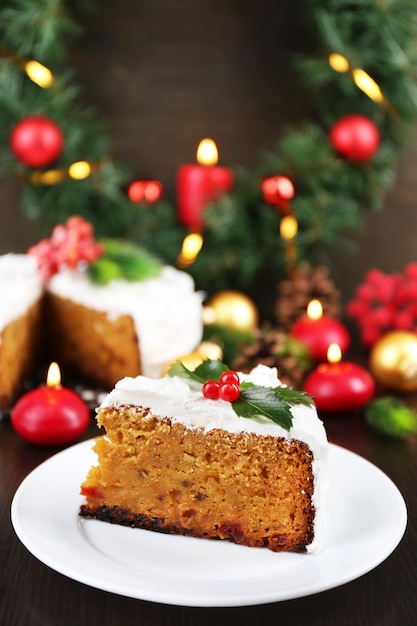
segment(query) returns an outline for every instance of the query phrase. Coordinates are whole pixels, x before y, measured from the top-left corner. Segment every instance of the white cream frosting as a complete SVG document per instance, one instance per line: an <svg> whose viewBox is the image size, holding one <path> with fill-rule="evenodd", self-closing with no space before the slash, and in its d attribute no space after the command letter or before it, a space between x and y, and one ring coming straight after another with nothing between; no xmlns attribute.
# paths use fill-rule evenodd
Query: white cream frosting
<svg viewBox="0 0 417 626"><path fill-rule="evenodd" d="M203 327L202 318L202 294L195 291L194 282L191 276L170 266L165 266L158 277L138 282L130 282L123 280L114 280L104 286L93 285L83 271L62 271L52 277L48 285L48 290L62 298L66 298L95 310L106 312L110 319L125 315L130 315L134 323L140 346L143 374L153 379L160 377L166 364L194 350L201 340Z"/></svg>
<svg viewBox="0 0 417 626"><path fill-rule="evenodd" d="M28 309L41 297L43 289L42 281L37 270L37 265L35 259L25 254L16 254L11 253L0 256L0 331L4 329L7 325L15 319L25 314Z"/></svg>
<svg viewBox="0 0 417 626"><path fill-rule="evenodd" d="M201 390L201 385L193 384L183 378L167 376L158 380L151 380L143 376L135 378L126 377L117 383L115 387L102 402L101 407L130 405L148 408L153 414L169 418L174 422L179 422L190 428L201 428L206 431L218 428L234 433L247 432L265 436L284 437L303 441L308 445L313 454L314 491L313 502L316 511L314 540L308 548L308 552L315 552L323 548L322 533L322 512L326 489L327 473L328 444L325 430L314 406L296 404L291 407L293 422L289 432L268 418L250 419L237 416L230 403L220 400L211 400L204 397ZM278 377L276 368L269 368L263 365L259 365L248 374L239 373L241 380L249 381L261 386L276 387L281 384Z"/></svg>

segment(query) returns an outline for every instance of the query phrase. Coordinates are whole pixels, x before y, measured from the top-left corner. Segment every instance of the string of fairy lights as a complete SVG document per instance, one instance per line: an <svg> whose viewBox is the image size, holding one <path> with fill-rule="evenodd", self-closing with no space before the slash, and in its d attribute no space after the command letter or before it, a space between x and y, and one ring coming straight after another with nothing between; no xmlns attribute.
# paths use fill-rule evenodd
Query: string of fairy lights
<svg viewBox="0 0 417 626"><path fill-rule="evenodd" d="M264 179L261 184L262 195L265 202L275 207L281 214L279 234L284 241L284 251L289 275L295 269L297 256L296 240L298 231L298 221L292 210L291 201L297 191L289 177L282 175L275 175ZM364 69L352 66L348 59L337 51L327 55L328 64L335 72L348 74L354 83L364 94L391 114L395 116L395 110L383 93L379 85ZM68 178L79 181L94 175L109 159L97 161L80 160L72 163L66 168L35 170L26 177L32 185L56 185ZM0 55L21 69L29 79L43 89L49 89L56 85L56 79L51 70L35 59L26 59L0 46ZM162 184L156 180L135 180L128 186L127 195L131 202L153 204L162 197ZM202 232L190 232L185 236L177 261L178 266L185 268L194 262L202 248L204 241Z"/></svg>

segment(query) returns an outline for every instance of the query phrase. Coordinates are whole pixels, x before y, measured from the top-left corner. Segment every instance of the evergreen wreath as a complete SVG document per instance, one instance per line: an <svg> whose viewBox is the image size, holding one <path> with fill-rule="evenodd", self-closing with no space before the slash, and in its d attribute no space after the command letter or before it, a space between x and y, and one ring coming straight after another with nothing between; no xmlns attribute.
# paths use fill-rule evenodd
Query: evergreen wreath
<svg viewBox="0 0 417 626"><path fill-rule="evenodd" d="M278 235L283 208L289 203L278 201L273 207L262 192L262 180L274 175L284 175L292 181L296 192L291 201L291 212L297 218L296 262L322 263L329 249L349 248L349 232L360 225L363 211L382 209L384 195L394 181L398 153L406 145L412 124L417 117L417 94L415 76L417 66L416 35L417 6L414 0L305 0L306 28L311 29L317 48L315 56L297 60L297 69L310 92L314 107L314 117L296 128L289 129L265 155L254 171L236 170L234 190L208 206L204 213L204 244L196 260L186 269L194 276L197 286L210 294L229 287L248 292L264 272L275 272L278 277L286 274L288 259L285 241ZM68 49L81 31L82 14L92 8L91 0L72 1L73 14L65 0L3 0L0 10L0 173L4 176L14 175L22 181L22 208L29 218L40 221L48 232L53 225L66 221L75 211L93 224L97 236L126 237L155 253L168 263L176 264L187 229L179 224L175 207L166 200L156 202L152 207L133 205L123 189L132 174L111 159L108 141L90 105L85 104L72 72L67 66ZM63 150L54 166L62 173L74 162L85 160L92 165L92 174L80 181L64 175L52 184L41 176L48 168L32 168L18 162L9 147L10 134L19 121L34 114L40 114L56 121L65 138ZM342 155L331 135L335 122L349 114L363 115L378 132L378 149L367 155ZM55 79L51 87L43 89L29 79L24 70L29 59L34 59L51 70Z"/></svg>

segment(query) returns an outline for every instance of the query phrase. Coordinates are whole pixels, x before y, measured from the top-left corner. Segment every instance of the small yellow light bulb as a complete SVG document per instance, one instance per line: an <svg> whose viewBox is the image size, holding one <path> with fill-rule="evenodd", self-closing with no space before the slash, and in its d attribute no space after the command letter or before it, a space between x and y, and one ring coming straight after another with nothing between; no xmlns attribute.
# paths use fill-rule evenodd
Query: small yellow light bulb
<svg viewBox="0 0 417 626"><path fill-rule="evenodd" d="M31 80L36 84L43 88L47 88L51 86L54 79L52 74L50 70L46 67L37 61L33 60L28 60L25 64L24 68L26 73Z"/></svg>
<svg viewBox="0 0 417 626"><path fill-rule="evenodd" d="M203 243L203 237L198 233L191 233L184 238L180 255L178 259L178 263L182 266L186 266L192 264L196 259L202 247Z"/></svg>
<svg viewBox="0 0 417 626"><path fill-rule="evenodd" d="M68 173L70 177L77 180L81 180L86 178L90 175L92 170L91 166L88 162L84 161L78 161L80 162L75 162L70 165L68 169Z"/></svg>
<svg viewBox="0 0 417 626"><path fill-rule="evenodd" d="M375 102L379 103L383 101L384 97L380 88L376 81L369 76L364 70L357 68L352 70L353 79L357 87L363 91L369 98Z"/></svg>
<svg viewBox="0 0 417 626"><path fill-rule="evenodd" d="M338 53L331 53L328 57L328 61L331 68L335 71L340 73L344 73L348 71L350 67L349 61L342 55Z"/></svg>
<svg viewBox="0 0 417 626"><path fill-rule="evenodd" d="M280 234L282 238L286 240L290 240L294 238L298 231L298 223L296 218L292 215L286 215L281 219L280 226Z"/></svg>

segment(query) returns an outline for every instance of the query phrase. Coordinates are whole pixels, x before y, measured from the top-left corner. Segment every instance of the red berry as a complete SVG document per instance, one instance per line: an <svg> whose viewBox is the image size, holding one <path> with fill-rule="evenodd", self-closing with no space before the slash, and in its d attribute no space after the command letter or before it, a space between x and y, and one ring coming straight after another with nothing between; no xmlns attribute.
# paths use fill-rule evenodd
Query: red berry
<svg viewBox="0 0 417 626"><path fill-rule="evenodd" d="M53 247L58 247L67 241L68 235L66 227L61 224L57 224L53 229L50 240Z"/></svg>
<svg viewBox="0 0 417 626"><path fill-rule="evenodd" d="M232 370L228 370L224 372L223 372L220 377L220 385L222 385L228 383L232 383L239 386L240 382L239 376L236 371Z"/></svg>
<svg viewBox="0 0 417 626"><path fill-rule="evenodd" d="M225 383L220 386L220 398L228 402L232 402L236 400L239 396L240 392L238 384L233 383Z"/></svg>
<svg viewBox="0 0 417 626"><path fill-rule="evenodd" d="M219 398L220 390L220 383L214 380L210 380L205 383L204 384L202 390L204 397L208 398L209 399L217 400Z"/></svg>
<svg viewBox="0 0 417 626"><path fill-rule="evenodd" d="M363 284L358 287L356 293L356 299L357 299L361 301L369 302L373 300L375 290L373 286L369 284Z"/></svg>
<svg viewBox="0 0 417 626"><path fill-rule="evenodd" d="M399 311L396 316L393 323L394 328L404 330L408 330L412 327L413 323L413 319L409 312L405 311Z"/></svg>

